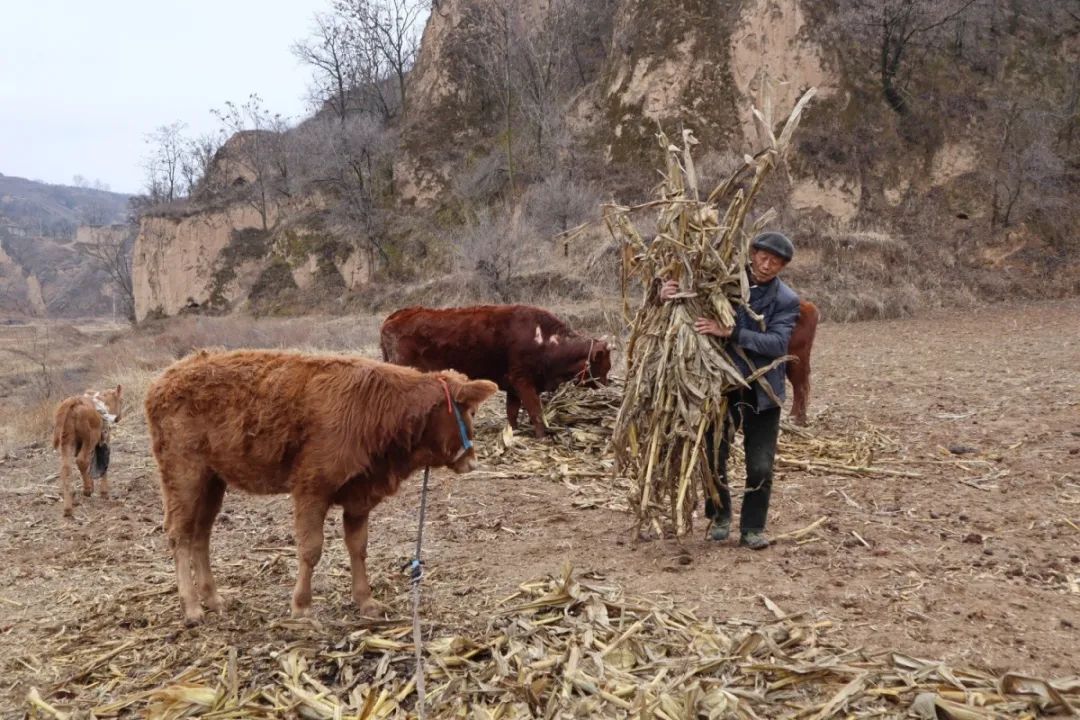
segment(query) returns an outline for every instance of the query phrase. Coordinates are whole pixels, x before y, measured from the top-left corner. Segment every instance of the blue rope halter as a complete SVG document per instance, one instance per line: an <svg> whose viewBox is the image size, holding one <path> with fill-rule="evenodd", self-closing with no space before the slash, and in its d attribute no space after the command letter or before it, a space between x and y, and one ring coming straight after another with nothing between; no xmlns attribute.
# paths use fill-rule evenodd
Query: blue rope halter
<svg viewBox="0 0 1080 720"><path fill-rule="evenodd" d="M444 378L439 378L442 384L446 395L448 411L454 415L458 425L459 433L462 444L462 449L459 457L469 450L473 448L473 442L469 439L467 430L457 402L452 399L448 385Z"/></svg>

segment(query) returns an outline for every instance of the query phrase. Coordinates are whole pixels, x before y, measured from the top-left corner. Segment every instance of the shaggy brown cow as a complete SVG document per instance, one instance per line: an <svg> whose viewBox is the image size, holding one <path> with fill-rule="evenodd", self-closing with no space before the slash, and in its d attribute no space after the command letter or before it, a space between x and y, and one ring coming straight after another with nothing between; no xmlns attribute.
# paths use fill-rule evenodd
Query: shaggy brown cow
<svg viewBox="0 0 1080 720"><path fill-rule="evenodd" d="M192 569L206 607L215 612L222 606L210 569L208 540L227 485L255 494L288 493L292 494L299 569L291 604L294 617L310 612L312 573L322 554L324 517L332 504L342 505L345 540L352 567L352 596L363 615L376 614L366 570L369 513L384 498L395 493L402 480L421 467L448 467L459 474L474 469L477 460L471 445L473 412L498 389L492 382L469 380L456 372L426 373L353 356L322 356L270 351L239 351L216 353L203 351L176 362L152 383L145 400L153 452L160 468L166 532L175 560L179 592L187 624L199 623L203 614L192 580Z"/></svg>
<svg viewBox="0 0 1080 720"><path fill-rule="evenodd" d="M440 309L413 307L398 310L385 320L381 329L381 346L384 360L425 370L454 369L471 377L492 380L507 393L507 420L516 430L520 408L523 404L531 420L536 437L544 438L546 430L542 415L539 393L554 390L565 382L573 380L590 387L607 384L611 363L611 353L606 341L578 335L554 315L539 308L521 305L498 305Z"/></svg>
<svg viewBox="0 0 1080 720"><path fill-rule="evenodd" d="M793 387L793 400L791 415L796 424L807 425L807 407L809 399L811 366L810 357L820 313L815 305L808 301L800 301L800 314L789 341L788 353L797 359L786 363L786 375Z"/></svg>
<svg viewBox="0 0 1080 720"><path fill-rule="evenodd" d="M71 477L71 465L74 460L82 479L84 497L93 494L93 475L100 478L99 493L102 498L108 497L109 489L107 474L108 458L108 444L110 426L121 419L122 397L122 385L117 385L115 389L100 391L87 390L83 395L69 397L61 402L55 413L53 437L53 447L60 452L61 467L59 473L63 497L63 516L70 517L73 513L73 495Z"/></svg>

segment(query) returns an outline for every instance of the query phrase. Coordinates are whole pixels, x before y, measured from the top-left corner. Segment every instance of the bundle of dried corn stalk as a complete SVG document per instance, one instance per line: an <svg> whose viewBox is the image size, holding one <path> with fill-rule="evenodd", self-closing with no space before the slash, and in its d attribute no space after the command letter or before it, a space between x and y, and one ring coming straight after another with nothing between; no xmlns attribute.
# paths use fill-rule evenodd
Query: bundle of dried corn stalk
<svg viewBox="0 0 1080 720"><path fill-rule="evenodd" d="M672 144L662 132L657 136L668 160L657 200L634 207L610 206L604 212L609 231L623 243L624 278L635 274L646 288L645 298L632 323L627 355L628 375L626 391L615 426L613 447L620 472L634 480L631 502L641 525L648 523L660 535L665 524L679 536L688 531L699 493L714 490L711 483L703 482L708 472L704 449L706 432L720 426L727 409L725 393L754 382L772 366L759 368L745 380L732 360L731 352L742 352L713 337L697 333L692 325L698 317L714 318L727 327L734 324L736 306L749 307L749 283L744 270L748 260L750 235L742 228L759 188L787 147L805 105L815 92L812 88L797 103L778 138L772 134L771 117L755 112L767 131L771 146L753 157L745 156L743 165L701 201L691 150L696 141L688 130L683 131L681 148ZM640 236L629 215L643 209L658 209L657 234L649 243ZM679 278L681 302L660 303L655 296L656 281L664 278ZM755 222L754 232L769 220L768 213Z"/></svg>

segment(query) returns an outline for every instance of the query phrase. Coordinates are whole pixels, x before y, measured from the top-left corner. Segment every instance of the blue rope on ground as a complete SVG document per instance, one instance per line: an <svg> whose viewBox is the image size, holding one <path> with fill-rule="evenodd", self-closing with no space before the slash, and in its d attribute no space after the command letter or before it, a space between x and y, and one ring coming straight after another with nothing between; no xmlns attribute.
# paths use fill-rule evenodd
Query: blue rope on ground
<svg viewBox="0 0 1080 720"><path fill-rule="evenodd" d="M426 511L427 495L430 472L430 467L426 467L424 472L421 495L419 522L416 549L414 557L407 566L410 571L410 581L412 586L413 614L413 636L416 659L416 665L414 677L418 701L417 707L418 715L421 720L425 719L425 696L422 635L419 615L420 593L420 587L423 574L421 554L423 533Z"/></svg>

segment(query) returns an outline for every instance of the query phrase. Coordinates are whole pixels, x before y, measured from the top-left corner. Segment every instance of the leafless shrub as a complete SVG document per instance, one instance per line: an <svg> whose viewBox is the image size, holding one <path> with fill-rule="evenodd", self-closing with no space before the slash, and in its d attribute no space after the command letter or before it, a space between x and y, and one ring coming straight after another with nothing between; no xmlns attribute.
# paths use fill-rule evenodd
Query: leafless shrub
<svg viewBox="0 0 1080 720"><path fill-rule="evenodd" d="M1018 208L1030 211L1062 204L1061 187L1064 163L1054 150L1054 131L1048 114L1043 110L1024 106L1018 101L1013 101L998 111L999 140L990 176L992 187L991 198L991 227L1007 227L1013 222Z"/></svg>
<svg viewBox="0 0 1080 720"><path fill-rule="evenodd" d="M353 243L357 251L375 254L386 264L390 261L385 232L386 219L383 200L392 190L392 158L397 145L397 135L376 117L368 114L357 114L343 120L327 117L316 117L295 128L289 135L289 149L294 182L303 187L316 190L328 200L327 225L338 235Z"/></svg>
<svg viewBox="0 0 1080 720"><path fill-rule="evenodd" d="M575 180L566 173L556 172L530 187L523 199L526 214L529 224L536 229L541 237L552 238L591 219L600 219L601 190L593 183Z"/></svg>
<svg viewBox="0 0 1080 720"><path fill-rule="evenodd" d="M252 93L243 105L228 101L223 108L212 111L230 138L222 149L222 153L228 153L232 161L238 164L250 179L239 190L241 198L259 213L264 231L269 229L271 215L278 202L291 194L289 159L286 144L287 120L279 114L270 112L257 94Z"/></svg>
<svg viewBox="0 0 1080 720"><path fill-rule="evenodd" d="M535 265L545 251L538 245L536 232L522 217L503 206L478 211L474 219L457 231L454 241L461 269L473 274L475 278L492 290L503 303L512 300L513 280Z"/></svg>
<svg viewBox="0 0 1080 720"><path fill-rule="evenodd" d="M910 113L909 84L926 59L928 47L941 47L947 43L949 24L969 11L976 0L848 0L833 18L833 29L843 34L847 40L843 45L854 67L864 67L868 60L877 71L877 78L883 98L896 113L902 116Z"/></svg>
<svg viewBox="0 0 1080 720"><path fill-rule="evenodd" d="M456 196L470 205L487 205L505 194L508 182L508 169L506 163L506 155L500 151L495 151L472 160L451 179L451 187Z"/></svg>
<svg viewBox="0 0 1080 720"><path fill-rule="evenodd" d="M132 276L132 253L137 227L128 225L122 232L102 232L93 234L91 242L79 246L78 251L90 260L93 265L107 274L113 286L114 296L119 298L123 316L130 322L135 322L135 306Z"/></svg>

